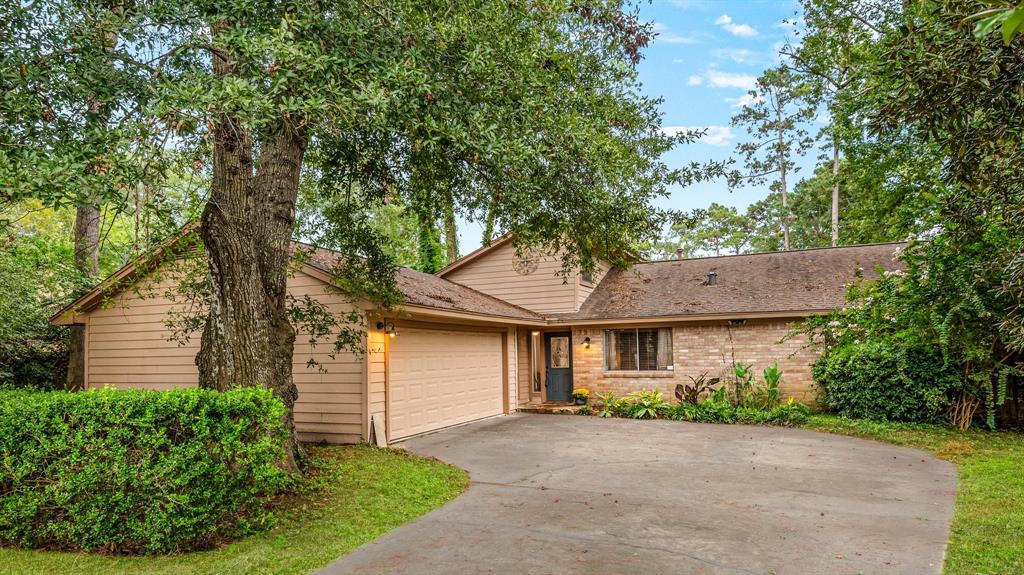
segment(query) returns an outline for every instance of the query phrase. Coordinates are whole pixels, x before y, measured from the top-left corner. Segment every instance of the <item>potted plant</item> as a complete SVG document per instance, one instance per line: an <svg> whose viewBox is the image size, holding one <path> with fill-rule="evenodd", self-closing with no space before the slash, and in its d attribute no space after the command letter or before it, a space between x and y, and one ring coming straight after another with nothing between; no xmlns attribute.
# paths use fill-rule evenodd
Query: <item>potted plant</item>
<svg viewBox="0 0 1024 575"><path fill-rule="evenodd" d="M577 388L572 391L572 396L576 405L586 405L589 398L590 393L588 389L584 388Z"/></svg>

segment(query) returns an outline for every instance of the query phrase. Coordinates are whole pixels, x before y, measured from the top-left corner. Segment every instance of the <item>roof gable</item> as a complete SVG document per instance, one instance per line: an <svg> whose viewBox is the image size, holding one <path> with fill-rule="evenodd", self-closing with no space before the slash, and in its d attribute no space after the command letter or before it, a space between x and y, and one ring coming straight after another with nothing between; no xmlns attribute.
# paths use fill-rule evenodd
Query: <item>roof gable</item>
<svg viewBox="0 0 1024 575"><path fill-rule="evenodd" d="M483 246L456 260L435 273L438 277L443 277L452 272L474 262L512 240L511 233L506 235L491 242L489 245Z"/></svg>

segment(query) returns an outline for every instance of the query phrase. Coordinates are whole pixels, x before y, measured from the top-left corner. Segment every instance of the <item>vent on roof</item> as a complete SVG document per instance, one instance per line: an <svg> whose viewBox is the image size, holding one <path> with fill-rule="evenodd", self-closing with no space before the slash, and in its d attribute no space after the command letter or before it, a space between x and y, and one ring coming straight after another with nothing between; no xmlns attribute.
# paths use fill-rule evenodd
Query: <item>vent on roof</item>
<svg viewBox="0 0 1024 575"><path fill-rule="evenodd" d="M675 253L676 257L677 260L681 260L685 258L684 257L685 252L683 248L678 248Z"/></svg>
<svg viewBox="0 0 1024 575"><path fill-rule="evenodd" d="M712 271L707 274L707 280L706 285L711 286L717 285L717 272Z"/></svg>

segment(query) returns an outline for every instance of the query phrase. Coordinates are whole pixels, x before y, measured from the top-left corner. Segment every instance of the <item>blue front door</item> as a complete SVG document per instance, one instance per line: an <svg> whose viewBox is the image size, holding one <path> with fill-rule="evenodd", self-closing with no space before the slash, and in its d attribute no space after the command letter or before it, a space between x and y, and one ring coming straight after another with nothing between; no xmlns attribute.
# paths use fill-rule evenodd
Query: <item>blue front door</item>
<svg viewBox="0 0 1024 575"><path fill-rule="evenodd" d="M570 401L572 392L572 349L570 333L545 333L546 397L548 401Z"/></svg>

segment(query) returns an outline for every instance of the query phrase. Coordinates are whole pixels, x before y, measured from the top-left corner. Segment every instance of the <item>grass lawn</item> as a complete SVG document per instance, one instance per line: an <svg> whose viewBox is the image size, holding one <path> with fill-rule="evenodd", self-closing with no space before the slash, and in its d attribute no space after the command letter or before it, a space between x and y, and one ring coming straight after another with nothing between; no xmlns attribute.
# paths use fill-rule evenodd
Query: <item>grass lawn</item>
<svg viewBox="0 0 1024 575"><path fill-rule="evenodd" d="M1024 574L1024 433L971 431L962 433L943 427L919 425L879 423L828 416L813 416L805 427L819 431L868 438L929 451L958 465L959 484L944 571L944 575L1001 575Z"/></svg>
<svg viewBox="0 0 1024 575"><path fill-rule="evenodd" d="M86 554L0 549L0 572L6 574L137 574L282 574L305 573L322 566L390 530L441 505L462 493L469 483L465 472L437 461L425 459L397 450L376 449L365 446L312 447L309 452L315 459L315 472L309 474L310 486L307 493L284 500L275 513L278 522L273 529L208 552L149 557L108 557Z"/></svg>

